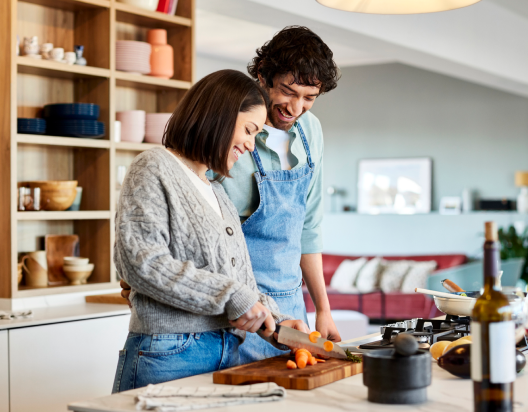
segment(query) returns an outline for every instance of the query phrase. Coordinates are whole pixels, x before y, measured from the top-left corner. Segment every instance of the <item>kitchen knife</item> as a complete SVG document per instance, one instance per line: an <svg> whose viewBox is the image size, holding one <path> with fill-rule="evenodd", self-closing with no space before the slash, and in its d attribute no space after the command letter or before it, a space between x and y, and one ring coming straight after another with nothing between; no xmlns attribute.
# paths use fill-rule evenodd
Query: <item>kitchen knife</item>
<svg viewBox="0 0 528 412"><path fill-rule="evenodd" d="M277 325L275 331L278 335L277 341L289 347L308 349L311 352L319 355L341 359L346 359L347 357L343 349L338 345L334 343L333 349L327 352L324 348L324 343L328 340L323 338L318 338L316 343L311 342L308 334L285 326ZM266 328L264 324L259 328L264 331Z"/></svg>

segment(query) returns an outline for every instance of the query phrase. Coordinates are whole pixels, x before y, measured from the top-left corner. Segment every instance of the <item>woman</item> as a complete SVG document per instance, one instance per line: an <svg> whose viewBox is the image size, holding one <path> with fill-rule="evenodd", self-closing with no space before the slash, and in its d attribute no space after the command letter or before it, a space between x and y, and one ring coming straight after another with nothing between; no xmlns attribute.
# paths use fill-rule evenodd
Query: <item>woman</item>
<svg viewBox="0 0 528 412"><path fill-rule="evenodd" d="M118 206L116 222L115 264L118 272L132 288L130 332L119 358L113 393L238 365L238 348L247 332L257 332L263 323L267 329L260 335L270 340L276 323L306 330L304 323L279 313L276 303L257 289L237 211L220 184L208 180L204 174L210 169L222 176L229 177L229 170L246 150L253 151L255 135L260 132L266 119L267 95L257 84L241 72L225 69L205 77L189 90L176 109L167 125L164 137L165 148L157 148L144 152L135 158L124 181Z"/></svg>

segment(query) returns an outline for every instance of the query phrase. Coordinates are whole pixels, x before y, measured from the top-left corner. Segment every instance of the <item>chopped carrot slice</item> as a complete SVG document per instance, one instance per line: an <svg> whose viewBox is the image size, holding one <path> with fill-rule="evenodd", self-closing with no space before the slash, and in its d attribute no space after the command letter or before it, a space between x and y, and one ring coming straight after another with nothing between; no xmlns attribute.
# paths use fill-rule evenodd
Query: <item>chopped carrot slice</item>
<svg viewBox="0 0 528 412"><path fill-rule="evenodd" d="M324 350L328 352L332 350L334 346L333 342L329 341L326 341L324 344Z"/></svg>
<svg viewBox="0 0 528 412"><path fill-rule="evenodd" d="M297 367L296 363L291 360L288 360L286 364L287 368L290 369L297 369Z"/></svg>
<svg viewBox="0 0 528 412"><path fill-rule="evenodd" d="M321 333L317 331L316 331L309 333L309 340L313 343L317 343L317 339L321 337Z"/></svg>
<svg viewBox="0 0 528 412"><path fill-rule="evenodd" d="M304 357L301 357L297 360L297 364L298 368L302 369L306 367L308 359L308 357L306 356L302 356Z"/></svg>
<svg viewBox="0 0 528 412"><path fill-rule="evenodd" d="M324 363L327 361L322 359L317 358L316 357L316 362L319 363Z"/></svg>
<svg viewBox="0 0 528 412"><path fill-rule="evenodd" d="M299 357L304 356L308 357L308 358L312 356L310 352L305 349L300 349L296 351L295 355L296 361Z"/></svg>
<svg viewBox="0 0 528 412"><path fill-rule="evenodd" d="M312 356L308 361L308 364L311 365L316 365L317 363L316 358Z"/></svg>

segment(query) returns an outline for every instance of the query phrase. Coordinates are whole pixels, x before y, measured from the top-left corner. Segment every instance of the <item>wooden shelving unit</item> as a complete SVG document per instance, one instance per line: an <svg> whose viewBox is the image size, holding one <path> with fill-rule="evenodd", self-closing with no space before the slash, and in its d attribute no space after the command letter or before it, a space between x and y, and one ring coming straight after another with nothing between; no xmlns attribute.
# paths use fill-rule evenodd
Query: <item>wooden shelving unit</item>
<svg viewBox="0 0 528 412"><path fill-rule="evenodd" d="M112 262L116 203L116 171L118 166L128 165L139 152L161 145L142 143L115 142L113 124L117 111L138 109L153 113L172 112L194 80L194 0L179 0L176 16L143 10L114 0L6 0L0 2L0 50L6 51L0 65L0 207L3 213L0 219L0 299L26 298L65 293L101 290L118 287L118 278ZM33 290L17 283L17 263L22 254L39 249L40 239L46 234L72 234L80 235L81 256L89 257L96 267L87 285L50 287ZM44 104L69 102L97 103L101 108L100 121L105 123L106 135L101 139L86 139L57 136L17 134L17 117L40 117ZM174 49L175 74L170 80L116 71L115 42L119 40L146 40L147 31L153 28L165 28L168 33L168 41ZM81 211L49 212L17 212L17 182L29 180L77 180L83 189ZM26 36L39 36L39 43L49 42L70 52L76 44L84 44L88 66L74 66L16 55L16 35L22 40Z"/></svg>

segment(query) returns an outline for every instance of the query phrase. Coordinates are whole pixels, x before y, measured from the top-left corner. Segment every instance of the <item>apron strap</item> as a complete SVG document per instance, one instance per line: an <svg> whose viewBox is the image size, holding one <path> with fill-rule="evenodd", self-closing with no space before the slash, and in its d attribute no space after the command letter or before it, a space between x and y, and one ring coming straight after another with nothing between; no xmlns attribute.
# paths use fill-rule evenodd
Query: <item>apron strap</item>
<svg viewBox="0 0 528 412"><path fill-rule="evenodd" d="M255 145L253 152L251 152L253 159L254 160L261 175L262 176L266 176L266 174L262 164L262 162L257 149L256 144Z"/></svg>
<svg viewBox="0 0 528 412"><path fill-rule="evenodd" d="M308 164L311 169L313 169L314 165L311 158L311 154L308 143L303 130L299 122L298 121L297 125L301 138L303 144L307 155Z"/></svg>

